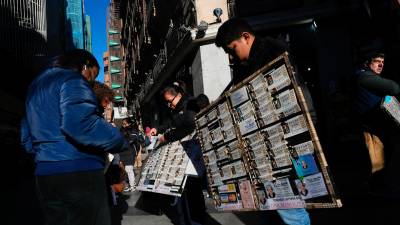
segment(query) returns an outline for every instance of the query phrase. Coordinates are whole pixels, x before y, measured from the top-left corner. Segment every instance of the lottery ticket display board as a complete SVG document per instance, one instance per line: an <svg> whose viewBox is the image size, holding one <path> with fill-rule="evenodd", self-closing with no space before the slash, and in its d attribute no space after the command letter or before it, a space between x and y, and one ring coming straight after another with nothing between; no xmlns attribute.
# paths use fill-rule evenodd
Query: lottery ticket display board
<svg viewBox="0 0 400 225"><path fill-rule="evenodd" d="M210 191L217 209L223 211L246 210L271 210L287 208L328 208L341 207L341 200L337 198L327 164L302 91L295 78L287 53L285 53L224 94L196 116L196 124L198 136L202 146L203 155L207 170Z"/></svg>
<svg viewBox="0 0 400 225"><path fill-rule="evenodd" d="M142 171L141 178L138 184L137 190L143 191L154 192L162 194L177 196L181 196L185 185L188 174L187 173L187 168L190 160L179 141L160 147L151 153Z"/></svg>

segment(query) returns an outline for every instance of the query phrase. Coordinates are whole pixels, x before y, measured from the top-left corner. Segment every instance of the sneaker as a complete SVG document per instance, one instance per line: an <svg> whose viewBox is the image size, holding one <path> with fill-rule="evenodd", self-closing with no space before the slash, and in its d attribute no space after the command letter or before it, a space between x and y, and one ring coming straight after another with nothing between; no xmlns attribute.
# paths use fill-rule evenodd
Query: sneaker
<svg viewBox="0 0 400 225"><path fill-rule="evenodd" d="M133 189L131 187L128 187L124 188L123 192L131 192Z"/></svg>

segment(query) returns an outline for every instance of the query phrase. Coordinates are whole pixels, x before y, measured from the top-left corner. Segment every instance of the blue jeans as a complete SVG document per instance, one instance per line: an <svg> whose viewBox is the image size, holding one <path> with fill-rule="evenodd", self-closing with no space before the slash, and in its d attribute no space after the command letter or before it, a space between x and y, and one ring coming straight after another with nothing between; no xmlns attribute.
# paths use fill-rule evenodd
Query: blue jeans
<svg viewBox="0 0 400 225"><path fill-rule="evenodd" d="M308 212L303 208L294 208L292 209L277 209L277 211L284 223L290 225L310 225L310 220Z"/></svg>

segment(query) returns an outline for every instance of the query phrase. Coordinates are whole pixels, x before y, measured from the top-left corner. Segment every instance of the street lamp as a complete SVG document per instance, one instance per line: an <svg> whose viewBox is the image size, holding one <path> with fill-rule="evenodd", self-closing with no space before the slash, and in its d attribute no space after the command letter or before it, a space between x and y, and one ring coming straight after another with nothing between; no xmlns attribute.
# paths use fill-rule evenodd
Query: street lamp
<svg viewBox="0 0 400 225"><path fill-rule="evenodd" d="M221 22L221 15L223 14L223 10L220 8L215 8L213 11L213 15L217 17L216 21L219 22Z"/></svg>

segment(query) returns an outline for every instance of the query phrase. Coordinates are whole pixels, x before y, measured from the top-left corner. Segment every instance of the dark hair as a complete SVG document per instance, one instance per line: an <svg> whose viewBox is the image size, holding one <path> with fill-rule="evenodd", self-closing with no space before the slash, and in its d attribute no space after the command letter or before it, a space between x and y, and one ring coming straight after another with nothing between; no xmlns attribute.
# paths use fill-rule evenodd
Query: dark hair
<svg viewBox="0 0 400 225"><path fill-rule="evenodd" d="M125 121L130 124L133 124L133 122L131 118L127 117L127 118L122 119L122 121Z"/></svg>
<svg viewBox="0 0 400 225"><path fill-rule="evenodd" d="M134 119L135 118L129 117L125 117L127 118L122 119L122 121L125 121L131 125L128 127L134 128L132 129L138 130L138 128L139 130L138 125Z"/></svg>
<svg viewBox="0 0 400 225"><path fill-rule="evenodd" d="M254 35L254 32L250 25L243 19L238 17L233 17L222 24L219 28L216 36L215 43L217 47L222 47L224 48L231 43L231 42L240 38L243 32L247 32Z"/></svg>
<svg viewBox="0 0 400 225"><path fill-rule="evenodd" d="M378 58L385 58L385 54L383 53L377 52L373 52L366 55L366 62L367 64L371 63L373 59Z"/></svg>
<svg viewBox="0 0 400 225"><path fill-rule="evenodd" d="M198 106L200 110L206 108L210 103L209 98L204 94L200 94L196 97L196 101L197 105Z"/></svg>
<svg viewBox="0 0 400 225"><path fill-rule="evenodd" d="M364 55L364 62L363 66L368 69L373 59L378 58L385 58L385 54L380 52L370 52Z"/></svg>
<svg viewBox="0 0 400 225"><path fill-rule="evenodd" d="M110 101L113 101L115 94L113 90L105 84L98 81L95 81L93 86L93 90L95 94L99 104L101 104L101 102L105 97L109 98Z"/></svg>
<svg viewBox="0 0 400 225"><path fill-rule="evenodd" d="M168 92L169 93L173 95L175 95L179 93L173 85L171 85L166 87L161 91L161 95L163 95Z"/></svg>
<svg viewBox="0 0 400 225"><path fill-rule="evenodd" d="M187 109L191 111L193 111L197 113L201 111L203 109L207 107L210 103L209 99L208 98L205 94L199 94L196 98L192 98L188 101L187 105Z"/></svg>
<svg viewBox="0 0 400 225"><path fill-rule="evenodd" d="M178 80L174 82L173 85L174 87L175 85L176 90L181 93L184 94L187 92L186 87L187 89L186 84L183 80Z"/></svg>
<svg viewBox="0 0 400 225"><path fill-rule="evenodd" d="M59 55L53 58L50 64L50 67L59 67L61 68L74 70L78 72L82 71L84 66L91 67L96 67L100 69L100 67L95 57L89 52L85 50L81 49L75 49L64 53L66 54Z"/></svg>
<svg viewBox="0 0 400 225"><path fill-rule="evenodd" d="M168 92L169 93L172 95L177 95L178 93L185 94L185 93L182 87L178 85L180 84L176 82L175 81L173 85L170 85L166 87L161 91L161 95L163 95Z"/></svg>

